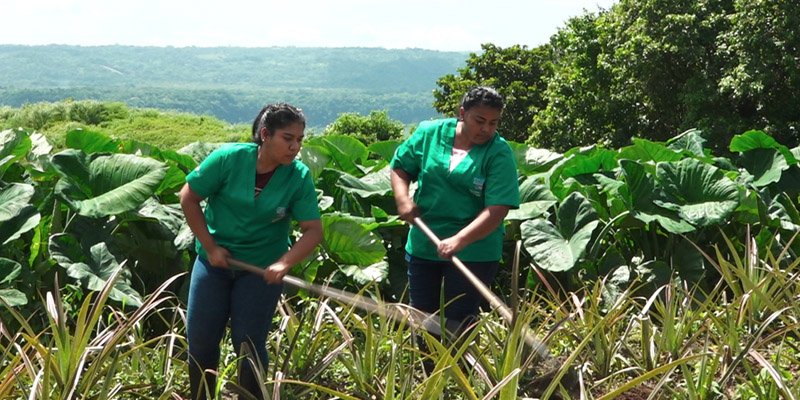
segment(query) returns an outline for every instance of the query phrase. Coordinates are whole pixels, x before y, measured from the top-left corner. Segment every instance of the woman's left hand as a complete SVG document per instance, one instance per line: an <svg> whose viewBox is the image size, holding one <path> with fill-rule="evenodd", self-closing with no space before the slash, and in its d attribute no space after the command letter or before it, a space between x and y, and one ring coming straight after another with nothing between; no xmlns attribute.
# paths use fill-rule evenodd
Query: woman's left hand
<svg viewBox="0 0 800 400"><path fill-rule="evenodd" d="M454 236L441 240L437 248L438 253L439 257L445 259L449 259L465 247L465 243L456 236Z"/></svg>
<svg viewBox="0 0 800 400"><path fill-rule="evenodd" d="M279 261L271 265L264 270L263 275L264 280L272 284L278 284L282 282L283 278L288 272L290 270L290 266L283 263Z"/></svg>

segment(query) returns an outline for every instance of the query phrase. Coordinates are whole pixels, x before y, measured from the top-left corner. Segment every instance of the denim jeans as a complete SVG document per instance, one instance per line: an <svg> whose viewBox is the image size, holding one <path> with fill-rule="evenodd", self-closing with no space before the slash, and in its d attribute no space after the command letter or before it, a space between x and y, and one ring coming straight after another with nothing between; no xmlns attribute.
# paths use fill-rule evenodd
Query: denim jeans
<svg viewBox="0 0 800 400"><path fill-rule="evenodd" d="M439 310L441 293L443 282L445 308L444 313L445 318L459 322L476 315L483 300L478 290L471 284L460 270L449 261L430 260L418 258L406 253L405 257L408 267L409 293L411 306L428 313L433 313ZM496 276L499 265L499 261L491 262L464 262L467 268L481 281L489 287Z"/></svg>
<svg viewBox="0 0 800 400"><path fill-rule="evenodd" d="M213 267L205 260L198 257L193 265L189 290L187 313L187 337L189 348L189 370L192 399L205 399L206 389L213 394L215 382L214 375L202 371L217 370L220 359L220 344L229 320L233 346L238 356L242 356L242 346L248 346L247 354L257 356L256 365L262 365L265 370L268 362L268 354L266 348L266 340L275 310L282 291L282 285L268 284L261 276L244 271ZM249 361L242 361L239 367L239 385L258 398L260 394L261 378L257 371L253 370Z"/></svg>

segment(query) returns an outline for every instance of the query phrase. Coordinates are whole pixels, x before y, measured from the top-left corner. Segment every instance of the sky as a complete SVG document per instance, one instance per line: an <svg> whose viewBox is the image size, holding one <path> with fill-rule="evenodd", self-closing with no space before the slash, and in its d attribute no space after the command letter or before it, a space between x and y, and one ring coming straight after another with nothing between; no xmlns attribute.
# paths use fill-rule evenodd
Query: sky
<svg viewBox="0 0 800 400"><path fill-rule="evenodd" d="M192 0L0 0L0 44L44 45L61 44L90 46L109 45L196 47L232 46L241 47L379 47L392 49L415 48L448 51L479 51L482 43L491 43L504 48L517 44L533 47L546 43L570 17L611 7L617 0L378 0L224 0L220 1Z"/></svg>

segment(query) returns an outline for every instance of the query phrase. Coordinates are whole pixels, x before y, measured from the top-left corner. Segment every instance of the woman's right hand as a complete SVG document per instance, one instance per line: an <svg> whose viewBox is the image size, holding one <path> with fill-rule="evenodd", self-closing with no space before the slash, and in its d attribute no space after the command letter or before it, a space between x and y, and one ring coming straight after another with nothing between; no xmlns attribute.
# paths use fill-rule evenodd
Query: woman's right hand
<svg viewBox="0 0 800 400"><path fill-rule="evenodd" d="M398 201L398 214L400 218L410 224L413 224L416 217L419 217L419 211L417 205L411 198L407 198L402 201Z"/></svg>
<svg viewBox="0 0 800 400"><path fill-rule="evenodd" d="M212 248L206 249L208 260L212 266L216 267L225 268L229 268L228 259L231 256L228 250L215 244Z"/></svg>

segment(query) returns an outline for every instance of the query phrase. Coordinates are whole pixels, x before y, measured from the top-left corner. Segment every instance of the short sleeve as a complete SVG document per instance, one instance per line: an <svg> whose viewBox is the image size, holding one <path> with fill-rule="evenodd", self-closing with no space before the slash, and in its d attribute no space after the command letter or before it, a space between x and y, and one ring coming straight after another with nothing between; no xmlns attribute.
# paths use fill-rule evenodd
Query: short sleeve
<svg viewBox="0 0 800 400"><path fill-rule="evenodd" d="M502 142L503 149L495 154L490 161L485 192L485 206L498 205L503 205L508 206L514 209L518 208L520 204L520 198L517 168L513 153L507 143Z"/></svg>
<svg viewBox="0 0 800 400"><path fill-rule="evenodd" d="M421 168L421 158L425 132L423 128L419 127L416 131L397 148L390 164L391 169L401 169L411 176L415 181Z"/></svg>
<svg viewBox="0 0 800 400"><path fill-rule="evenodd" d="M302 183L300 187L298 195L291 206L291 213L295 220L300 221L307 221L320 219L320 215L316 192L313 182L311 174L307 169L304 169L302 175Z"/></svg>
<svg viewBox="0 0 800 400"><path fill-rule="evenodd" d="M208 197L217 192L224 182L225 173L224 172L224 163L227 153L221 149L217 149L210 154L192 171L186 177L186 181L194 192L204 198Z"/></svg>

